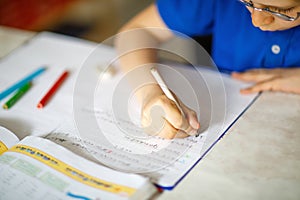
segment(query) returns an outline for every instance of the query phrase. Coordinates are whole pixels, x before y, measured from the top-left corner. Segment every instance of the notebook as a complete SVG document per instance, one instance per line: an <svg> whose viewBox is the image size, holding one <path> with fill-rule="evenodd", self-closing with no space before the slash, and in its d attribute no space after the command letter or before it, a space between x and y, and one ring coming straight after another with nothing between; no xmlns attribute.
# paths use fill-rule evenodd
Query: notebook
<svg viewBox="0 0 300 200"><path fill-rule="evenodd" d="M157 193L157 189L151 183L147 178L133 174L119 172L96 164L79 156L56 144L46 139L34 136L28 136L19 141L14 134L4 127L0 127L0 172L1 176L0 183L1 189L0 193L1 199L28 199L87 199L146 199Z"/></svg>
<svg viewBox="0 0 300 200"><path fill-rule="evenodd" d="M0 67L5 73L0 73L0 90L4 89L30 72L41 66L48 66L47 71L33 81L33 87L18 103L8 110L0 109L0 124L14 132L21 141L28 136L34 136L34 140L46 140L62 147L67 151L71 151L77 155L78 160L85 159L96 164L97 166L112 169L115 173L133 174L147 180L157 187L163 190L172 190L193 168L203 157L224 135L233 124L254 101L258 95L256 94L244 96L239 94L239 89L247 86L247 84L231 79L229 75L219 73L209 68L167 62L158 68L171 89L178 97L190 107L200 111L198 115L201 125L201 133L199 137L190 137L183 139L166 140L155 137L141 136L141 130L138 126L140 111L132 94L135 88L131 88L125 76L118 68L117 55L113 47L108 46L70 37L47 32L43 32L36 36L26 44L14 51L8 56L1 60ZM70 75L55 95L44 109L38 110L35 105L55 80L66 68L70 71Z"/></svg>

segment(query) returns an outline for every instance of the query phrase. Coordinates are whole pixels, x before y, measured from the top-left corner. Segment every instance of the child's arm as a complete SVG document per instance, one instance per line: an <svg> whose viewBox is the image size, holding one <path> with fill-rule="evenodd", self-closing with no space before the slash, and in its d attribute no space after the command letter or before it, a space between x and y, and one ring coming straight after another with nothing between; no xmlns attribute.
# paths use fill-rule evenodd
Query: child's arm
<svg viewBox="0 0 300 200"><path fill-rule="evenodd" d="M139 74L133 77L127 76L129 80L136 90L135 94L141 103L143 109L142 118L142 124L145 126L154 125L153 120L154 115L161 121L156 124L161 124L160 130L154 134L158 135L165 138L184 137L189 136L185 133L189 132L196 133L200 126L197 118L195 112L184 106L185 117L183 117L176 107L169 99L165 97L164 93L156 83L150 72L150 68L154 66L157 61L157 50L160 44L173 37L173 33L166 27L159 14L155 4L152 4L126 24L122 28L117 36L115 43L118 52L122 70L128 74L134 70ZM159 114L150 112L153 107L159 107L166 114Z"/></svg>

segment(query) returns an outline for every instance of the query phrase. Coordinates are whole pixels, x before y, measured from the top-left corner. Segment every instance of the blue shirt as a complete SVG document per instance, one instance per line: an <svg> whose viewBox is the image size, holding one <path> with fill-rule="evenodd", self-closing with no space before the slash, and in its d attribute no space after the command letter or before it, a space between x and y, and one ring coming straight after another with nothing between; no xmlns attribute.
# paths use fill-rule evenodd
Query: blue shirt
<svg viewBox="0 0 300 200"><path fill-rule="evenodd" d="M214 61L220 70L229 71L243 71L248 69L257 68L295 67L300 67L300 26L295 27L284 31L263 31L257 28L252 25L250 13L243 4L235 0L157 0L156 4L160 15L167 26L172 30L180 32L189 36L193 36L211 34L213 35L212 52L212 56Z"/></svg>

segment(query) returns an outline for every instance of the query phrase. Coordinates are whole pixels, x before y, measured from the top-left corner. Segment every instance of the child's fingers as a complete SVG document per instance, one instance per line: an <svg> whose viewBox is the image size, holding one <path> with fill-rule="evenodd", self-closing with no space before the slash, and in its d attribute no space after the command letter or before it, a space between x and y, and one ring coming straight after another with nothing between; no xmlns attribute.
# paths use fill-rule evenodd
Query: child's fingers
<svg viewBox="0 0 300 200"><path fill-rule="evenodd" d="M197 135L197 130L189 123L193 121L192 116L196 117L190 113L187 113L187 116L183 116L179 110L174 102L168 99L165 95L162 95L157 98L149 102L144 108L142 115L142 124L145 129L145 131L150 132L151 135L158 135L162 137L169 138L174 138L178 130L193 135ZM197 127L194 122L192 124Z"/></svg>
<svg viewBox="0 0 300 200"><path fill-rule="evenodd" d="M232 78L233 78L244 81L253 82L259 82L274 78L274 77L278 76L278 75L277 71L268 70L262 69L258 69L256 70L252 70L240 73L236 72L234 72L231 74Z"/></svg>
<svg viewBox="0 0 300 200"><path fill-rule="evenodd" d="M186 117L188 122L193 129L198 130L200 127L200 125L196 112L192 110L183 104L181 102L181 107L182 107L185 113L185 117Z"/></svg>
<svg viewBox="0 0 300 200"><path fill-rule="evenodd" d="M253 86L243 89L242 89L239 91L243 94L246 94L255 93L263 91L281 91L283 90L280 79L275 79L277 78L265 81L264 81L257 83Z"/></svg>
<svg viewBox="0 0 300 200"><path fill-rule="evenodd" d="M166 119L166 122L159 133L158 134L159 137L167 139L180 138L184 138L190 136L184 132L185 131L179 130L177 129L172 126L172 124L170 124Z"/></svg>

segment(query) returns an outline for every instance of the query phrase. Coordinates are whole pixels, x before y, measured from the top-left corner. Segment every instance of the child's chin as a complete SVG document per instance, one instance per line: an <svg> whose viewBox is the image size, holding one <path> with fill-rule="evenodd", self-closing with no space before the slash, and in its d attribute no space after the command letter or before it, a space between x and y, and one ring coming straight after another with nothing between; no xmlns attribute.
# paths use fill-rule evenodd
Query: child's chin
<svg viewBox="0 0 300 200"><path fill-rule="evenodd" d="M273 27L265 27L261 26L263 27L258 27L263 31L281 31L289 29L290 28L286 28L280 27L282 28L278 27L277 28Z"/></svg>
<svg viewBox="0 0 300 200"><path fill-rule="evenodd" d="M277 29L269 27L258 27L263 31L277 31L280 29Z"/></svg>

